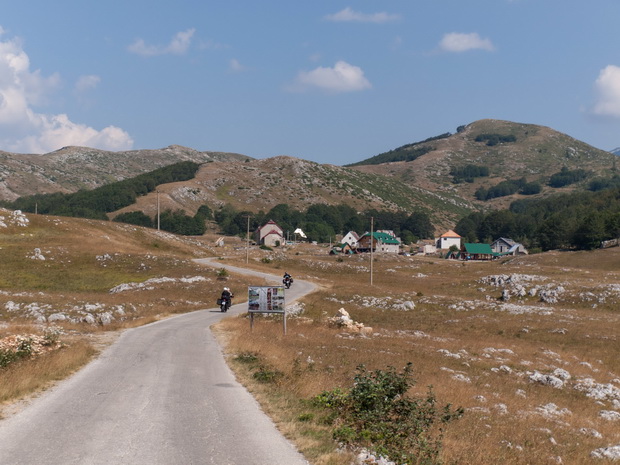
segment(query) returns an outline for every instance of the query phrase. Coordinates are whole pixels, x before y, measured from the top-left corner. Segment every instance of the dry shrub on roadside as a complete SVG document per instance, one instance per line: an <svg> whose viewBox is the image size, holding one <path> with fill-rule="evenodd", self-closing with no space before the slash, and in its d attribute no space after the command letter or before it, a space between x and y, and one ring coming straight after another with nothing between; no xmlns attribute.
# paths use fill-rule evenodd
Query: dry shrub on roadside
<svg viewBox="0 0 620 465"><path fill-rule="evenodd" d="M30 360L18 362L0 369L0 402L4 402L22 397L45 387L51 383L65 378L88 362L96 353L93 347L84 340L77 340L61 348Z"/></svg>

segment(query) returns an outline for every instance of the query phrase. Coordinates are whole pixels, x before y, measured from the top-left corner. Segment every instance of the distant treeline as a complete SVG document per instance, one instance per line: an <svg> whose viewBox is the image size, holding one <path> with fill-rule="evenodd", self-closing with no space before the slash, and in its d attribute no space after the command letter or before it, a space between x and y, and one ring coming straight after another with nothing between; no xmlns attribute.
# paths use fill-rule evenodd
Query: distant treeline
<svg viewBox="0 0 620 465"><path fill-rule="evenodd" d="M463 237L466 242L490 242L500 237L511 238L531 248L543 250L560 249L583 249L587 250L599 247L601 241L620 237L620 187L613 187L604 190L580 192L558 195L544 199L524 199L513 202L509 209L487 213L473 213L460 220L454 230Z"/></svg>
<svg viewBox="0 0 620 465"><path fill-rule="evenodd" d="M248 216L250 220L250 228L252 232L270 220L275 221L283 230L285 235L293 239L295 230L300 227L310 240L324 243L334 240L336 235L343 235L350 231L354 231L360 234L371 230L371 216L374 220L374 230L391 230L407 244L423 238L432 238L434 234L434 229L429 216L426 212L420 210L412 213L387 211L369 210L358 212L353 208L344 204L335 206L323 204L310 205L305 212L293 209L288 204L281 204L274 207L266 213L262 211L255 213L247 211L239 211L228 205L215 212L214 217L222 232L229 235L238 235L245 236L248 225Z"/></svg>
<svg viewBox="0 0 620 465"><path fill-rule="evenodd" d="M404 161L412 161L435 149L432 145L422 145L430 142L446 138L453 135L449 132L426 139L422 141L408 144L402 146L353 164L345 165L348 166L373 165L391 162Z"/></svg>
<svg viewBox="0 0 620 465"><path fill-rule="evenodd" d="M486 142L486 146L493 146L497 145L501 143L509 143L516 142L516 136L512 135L504 135L493 133L487 134L481 134L475 137L475 142Z"/></svg>
<svg viewBox="0 0 620 465"><path fill-rule="evenodd" d="M206 205L202 205L194 216L189 216L182 210L173 211L168 209L160 213L159 218L159 224L156 216L152 218L141 211L133 211L119 214L114 219L115 222L121 222L145 227L154 228L158 227L162 230L181 235L201 235L205 233L206 229L206 221L213 219L212 210Z"/></svg>
<svg viewBox="0 0 620 465"><path fill-rule="evenodd" d="M518 192L523 195L532 195L540 193L543 187L537 182L527 182L525 178L521 178L516 180L509 180L503 181L492 187L487 189L482 187L476 190L475 197L479 200L489 200L494 198L506 196L514 194Z"/></svg>
<svg viewBox="0 0 620 465"><path fill-rule="evenodd" d="M489 176L489 168L485 166L473 165L474 164L469 164L462 167L455 167L451 169L450 174L453 178L453 182L456 184L464 182L472 183L476 177L484 177Z"/></svg>
<svg viewBox="0 0 620 465"><path fill-rule="evenodd" d="M481 187L476 190L475 195L476 199L484 201L517 193L524 195L534 195L542 192L542 186L541 181L527 181L525 177L518 179L510 179L502 181L495 185L490 187ZM556 188L560 188L583 181L592 176L592 172L581 169L570 170L564 166L560 172L551 175L546 183L549 187ZM470 164L463 167L453 168L450 173L453 177L453 183L469 182L473 182L476 177L485 177L489 175L489 169L484 166L472 165ZM591 180L587 185L587 189L594 192L614 187L620 187L620 178L616 173L612 176L607 178L603 177L599 177Z"/></svg>
<svg viewBox="0 0 620 465"><path fill-rule="evenodd" d="M10 208L26 212L75 217L98 219L107 219L106 214L134 204L137 198L155 190L158 185L166 183L190 180L194 177L200 165L190 161L183 161L125 180L113 183L91 190L81 190L75 193L65 194L61 193L43 194L23 197L5 205Z"/></svg>

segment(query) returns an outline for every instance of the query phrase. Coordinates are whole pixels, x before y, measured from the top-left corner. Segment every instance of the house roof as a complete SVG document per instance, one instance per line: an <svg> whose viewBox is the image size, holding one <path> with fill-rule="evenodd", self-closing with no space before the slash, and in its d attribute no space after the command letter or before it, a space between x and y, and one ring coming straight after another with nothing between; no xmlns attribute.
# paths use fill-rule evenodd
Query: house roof
<svg viewBox="0 0 620 465"><path fill-rule="evenodd" d="M280 237L283 237L282 233L280 231L273 229L263 235L263 238L270 235L274 234Z"/></svg>
<svg viewBox="0 0 620 465"><path fill-rule="evenodd" d="M464 246L466 252L470 254L487 254L491 255L494 253L491 248L490 244L474 243L465 243Z"/></svg>
<svg viewBox="0 0 620 465"><path fill-rule="evenodd" d="M440 236L441 238L448 237L456 238L460 238L462 237L452 230L450 230Z"/></svg>
<svg viewBox="0 0 620 465"><path fill-rule="evenodd" d="M396 238L386 233L378 232L373 232L372 234L374 238L384 244L388 244L399 245L400 243ZM370 233L366 233L361 237L370 236Z"/></svg>
<svg viewBox="0 0 620 465"><path fill-rule="evenodd" d="M355 240L357 240L359 239L359 235L354 231L349 231L345 236L345 237L350 234Z"/></svg>
<svg viewBox="0 0 620 465"><path fill-rule="evenodd" d="M514 246L516 243L515 241L509 238L507 238L501 237L494 241L492 245L496 244L499 242L503 242L508 245L510 246Z"/></svg>

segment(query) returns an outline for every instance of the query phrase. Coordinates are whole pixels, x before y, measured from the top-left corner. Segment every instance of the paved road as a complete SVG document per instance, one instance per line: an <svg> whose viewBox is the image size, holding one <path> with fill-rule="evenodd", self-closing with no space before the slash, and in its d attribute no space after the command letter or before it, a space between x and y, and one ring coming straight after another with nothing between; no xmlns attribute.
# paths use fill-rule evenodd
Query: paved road
<svg viewBox="0 0 620 465"><path fill-rule="evenodd" d="M85 368L41 396L20 412L0 422L0 465L47 465L60 464L101 465L126 464L136 465L207 464L230 465L302 465L308 462L284 439L248 392L234 379L208 326L224 317L215 308L178 316L124 332L118 340ZM285 296L288 303L315 288L311 283L297 280ZM232 307L229 313L239 313L247 310L247 305L241 304ZM269 277L279 283L281 277ZM267 276L261 273L251 272L258 276ZM247 271L230 267L234 271ZM225 266L218 262L217 268Z"/></svg>

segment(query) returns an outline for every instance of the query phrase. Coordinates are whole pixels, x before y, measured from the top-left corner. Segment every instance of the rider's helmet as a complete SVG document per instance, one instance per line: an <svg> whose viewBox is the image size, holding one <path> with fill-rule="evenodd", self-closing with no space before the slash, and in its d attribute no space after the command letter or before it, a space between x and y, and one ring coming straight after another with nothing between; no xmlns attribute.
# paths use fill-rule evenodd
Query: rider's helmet
<svg viewBox="0 0 620 465"><path fill-rule="evenodd" d="M222 290L226 291L230 291L231 290L227 287L223 287L225 288Z"/></svg>

